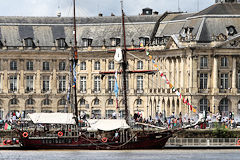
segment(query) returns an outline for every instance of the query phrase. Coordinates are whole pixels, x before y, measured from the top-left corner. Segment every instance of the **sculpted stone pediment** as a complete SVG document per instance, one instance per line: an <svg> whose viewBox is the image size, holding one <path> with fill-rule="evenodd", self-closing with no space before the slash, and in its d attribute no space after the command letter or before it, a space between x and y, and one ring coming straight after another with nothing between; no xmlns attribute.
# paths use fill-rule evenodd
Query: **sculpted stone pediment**
<svg viewBox="0 0 240 160"><path fill-rule="evenodd" d="M173 38L170 38L167 43L165 49L171 50L174 49L179 49L179 48L177 44Z"/></svg>
<svg viewBox="0 0 240 160"><path fill-rule="evenodd" d="M239 36L237 37L236 37L230 40L228 40L222 43L217 46L219 48L240 48L240 36Z"/></svg>

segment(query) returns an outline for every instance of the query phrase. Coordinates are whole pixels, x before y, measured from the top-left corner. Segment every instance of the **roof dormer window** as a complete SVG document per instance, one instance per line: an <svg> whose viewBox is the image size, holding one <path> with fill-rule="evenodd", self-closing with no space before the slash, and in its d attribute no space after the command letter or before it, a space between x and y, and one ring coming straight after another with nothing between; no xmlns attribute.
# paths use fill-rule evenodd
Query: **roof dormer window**
<svg viewBox="0 0 240 160"><path fill-rule="evenodd" d="M0 41L0 48L4 47L3 46L3 43Z"/></svg>
<svg viewBox="0 0 240 160"><path fill-rule="evenodd" d="M64 38L58 38L60 39L56 39L57 45L59 48L65 48L66 47L66 43Z"/></svg>
<svg viewBox="0 0 240 160"><path fill-rule="evenodd" d="M82 39L83 43L83 47L90 47L92 44L92 39L90 38L84 38Z"/></svg>
<svg viewBox="0 0 240 160"><path fill-rule="evenodd" d="M227 32L229 36L233 36L233 35L237 34L237 32L234 26L228 26L230 27L225 27L227 28Z"/></svg>
<svg viewBox="0 0 240 160"><path fill-rule="evenodd" d="M119 46L120 46L120 38L110 38L111 44L112 47Z"/></svg>
<svg viewBox="0 0 240 160"><path fill-rule="evenodd" d="M24 46L27 47L34 47L34 43L32 38L28 37L30 38L25 38L24 41Z"/></svg>
<svg viewBox="0 0 240 160"><path fill-rule="evenodd" d="M139 40L139 44L141 47L145 46L149 44L149 38L147 37L140 37Z"/></svg>

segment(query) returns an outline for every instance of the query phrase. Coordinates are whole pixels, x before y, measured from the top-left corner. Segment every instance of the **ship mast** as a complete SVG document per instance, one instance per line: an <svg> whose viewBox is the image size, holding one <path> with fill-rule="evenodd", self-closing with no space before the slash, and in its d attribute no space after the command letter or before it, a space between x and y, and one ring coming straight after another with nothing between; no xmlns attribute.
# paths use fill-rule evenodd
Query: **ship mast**
<svg viewBox="0 0 240 160"><path fill-rule="evenodd" d="M122 34L123 38L123 44L122 48L123 47L122 51L123 57L123 62L121 63L122 67L123 81L123 99L125 106L125 119L127 124L129 124L129 114L127 102L127 96L126 79L126 75L127 77L126 72L127 67L126 52L127 50L126 45L125 28L124 16L123 5L123 1L121 0L121 4L122 18L122 30L123 36Z"/></svg>
<svg viewBox="0 0 240 160"><path fill-rule="evenodd" d="M73 83L74 83L73 87L74 95L74 102L75 112L75 116L76 124L78 124L78 108L77 97L76 82L76 68L78 61L77 45L76 30L76 20L75 5L75 0L73 0L73 12L74 16L73 19L74 27L73 31L74 39L73 56L72 65L73 63L72 68L73 66L72 70L74 74L73 79Z"/></svg>

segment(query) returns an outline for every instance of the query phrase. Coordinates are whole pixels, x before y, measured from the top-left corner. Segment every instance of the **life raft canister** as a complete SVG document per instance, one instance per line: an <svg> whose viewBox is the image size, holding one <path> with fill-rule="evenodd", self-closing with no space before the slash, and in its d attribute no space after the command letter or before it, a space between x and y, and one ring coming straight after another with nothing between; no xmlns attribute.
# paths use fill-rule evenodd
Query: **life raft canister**
<svg viewBox="0 0 240 160"><path fill-rule="evenodd" d="M108 139L105 137L104 137L101 139L103 143L106 143Z"/></svg>
<svg viewBox="0 0 240 160"><path fill-rule="evenodd" d="M59 137L62 137L63 136L63 132L59 131L58 134Z"/></svg>
<svg viewBox="0 0 240 160"><path fill-rule="evenodd" d="M25 138L29 137L28 136L28 132L23 132L22 136Z"/></svg>

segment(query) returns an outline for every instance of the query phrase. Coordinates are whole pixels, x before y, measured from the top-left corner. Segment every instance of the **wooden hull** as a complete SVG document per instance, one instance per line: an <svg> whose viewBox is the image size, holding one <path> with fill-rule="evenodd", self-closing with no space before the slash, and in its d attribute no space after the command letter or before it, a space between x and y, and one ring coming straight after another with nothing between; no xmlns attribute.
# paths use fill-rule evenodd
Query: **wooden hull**
<svg viewBox="0 0 240 160"><path fill-rule="evenodd" d="M77 149L98 150L118 150L139 149L159 149L163 148L168 140L171 136L172 134L168 133L168 134L161 135L153 134L145 136L140 136L135 139L133 139L124 143L121 143L117 141L113 141L104 143L102 141L93 138L91 139L80 136L78 139L69 137L65 138L52 137L38 137L30 138L32 137L25 138L21 137L20 142L22 148L25 149Z"/></svg>

